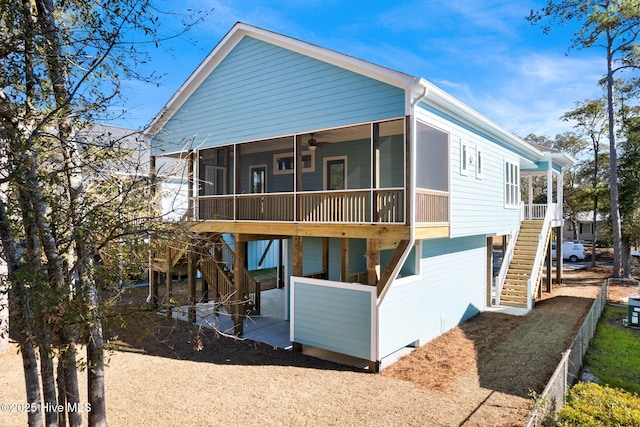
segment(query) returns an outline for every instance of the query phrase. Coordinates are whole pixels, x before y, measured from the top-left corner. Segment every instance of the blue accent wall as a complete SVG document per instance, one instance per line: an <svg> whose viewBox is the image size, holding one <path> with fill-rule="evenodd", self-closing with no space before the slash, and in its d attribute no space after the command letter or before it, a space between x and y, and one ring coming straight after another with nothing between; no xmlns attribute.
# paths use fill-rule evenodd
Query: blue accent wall
<svg viewBox="0 0 640 427"><path fill-rule="evenodd" d="M202 148L231 143L394 117L403 116L405 111L404 90L246 35L217 66L165 125L152 142L153 153L183 151L186 141L192 140L194 145Z"/></svg>
<svg viewBox="0 0 640 427"><path fill-rule="evenodd" d="M293 296L293 305L292 328L293 341L301 344L308 345L368 360L371 360L371 325L373 317L371 293L359 290L322 286L302 281L294 285Z"/></svg>
<svg viewBox="0 0 640 427"><path fill-rule="evenodd" d="M486 238L482 236L471 236L466 238L422 240L421 275L414 282L406 278L393 284L379 308L379 336L380 357L384 357L400 349L417 341L423 344L479 313L485 306Z"/></svg>

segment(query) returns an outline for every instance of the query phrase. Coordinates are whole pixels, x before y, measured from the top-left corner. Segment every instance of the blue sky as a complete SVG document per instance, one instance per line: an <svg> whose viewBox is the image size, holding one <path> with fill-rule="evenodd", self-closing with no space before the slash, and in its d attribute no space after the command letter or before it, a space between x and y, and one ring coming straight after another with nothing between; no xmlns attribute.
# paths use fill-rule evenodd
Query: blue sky
<svg viewBox="0 0 640 427"><path fill-rule="evenodd" d="M286 35L428 80L513 133L522 136L532 133L551 136L571 130L571 124L560 120L560 116L573 107L575 102L602 95L597 83L607 69L601 50L569 50L572 27L556 27L549 36L525 20L531 9L540 9L547 0L421 0L401 2L383 1L307 0L228 0L188 0L177 6L173 1L159 2L160 9L186 14L188 9L215 8L206 20L187 34L151 51L151 61L147 66L163 76L159 86L124 81L126 118L113 124L138 129L144 128L192 72L234 24L240 21ZM179 27L178 18L163 18L163 33Z"/></svg>

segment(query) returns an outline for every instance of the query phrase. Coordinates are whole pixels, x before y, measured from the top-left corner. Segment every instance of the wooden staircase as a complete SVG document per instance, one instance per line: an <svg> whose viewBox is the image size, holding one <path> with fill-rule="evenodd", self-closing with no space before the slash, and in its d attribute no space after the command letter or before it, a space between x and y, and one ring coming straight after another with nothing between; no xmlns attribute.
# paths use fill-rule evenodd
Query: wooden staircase
<svg viewBox="0 0 640 427"><path fill-rule="evenodd" d="M528 292L528 281L533 275L535 261L540 239L546 239L542 249L546 252L546 246L548 243L548 235L542 236L544 222L535 220L526 220L522 222L515 246L513 258L509 264L505 280L502 289L500 300L501 305L527 308L528 302L527 294ZM535 286L539 286L539 279ZM542 262L539 267L541 268Z"/></svg>
<svg viewBox="0 0 640 427"><path fill-rule="evenodd" d="M197 250L197 268L212 289L214 299L224 307L229 314L233 314L235 305L242 304L241 315L260 315L260 283L255 280L244 266L237 266L240 270L240 286L236 287L234 269L236 268L235 255L233 251L219 234L206 236L206 242L200 241L201 244L190 249L188 244L181 245L175 244L169 246L157 247L152 257L151 268L155 271L176 274L186 274L188 266L187 257L187 250ZM236 297L239 288L242 297Z"/></svg>

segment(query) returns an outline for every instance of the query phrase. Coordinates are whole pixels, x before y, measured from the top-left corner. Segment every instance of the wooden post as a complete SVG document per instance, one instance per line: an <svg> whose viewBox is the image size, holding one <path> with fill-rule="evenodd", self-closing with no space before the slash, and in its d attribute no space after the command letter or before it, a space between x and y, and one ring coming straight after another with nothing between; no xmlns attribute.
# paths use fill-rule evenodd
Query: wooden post
<svg viewBox="0 0 640 427"><path fill-rule="evenodd" d="M283 243L283 239L278 239L278 256L277 279L277 288L283 288L285 283L284 278L284 267L283 258L284 260L283 249L284 245Z"/></svg>
<svg viewBox="0 0 640 427"><path fill-rule="evenodd" d="M562 284L563 261L562 244L562 227L558 227L556 233L556 267L557 283Z"/></svg>
<svg viewBox="0 0 640 427"><path fill-rule="evenodd" d="M209 284L207 280L203 277L201 279L201 300L204 304L205 303L209 302Z"/></svg>
<svg viewBox="0 0 640 427"><path fill-rule="evenodd" d="M370 285L377 286L378 280L379 279L378 274L380 261L379 256L379 248L377 239L367 239L367 250L366 254L367 268L367 283Z"/></svg>
<svg viewBox="0 0 640 427"><path fill-rule="evenodd" d="M166 314L168 318L172 316L172 308L171 304L172 294L172 282L173 276L172 272L171 259L169 254L170 252L168 249L167 262L167 270L165 280L166 290L165 294L167 310Z"/></svg>
<svg viewBox="0 0 640 427"><path fill-rule="evenodd" d="M151 289L151 304L153 309L156 309L158 306L159 282L159 272L150 268L149 273Z"/></svg>
<svg viewBox="0 0 640 427"><path fill-rule="evenodd" d="M552 292L552 257L551 252L552 250L551 245L553 238L552 234L550 234L549 239L547 243L547 251L546 255L547 263L546 292Z"/></svg>
<svg viewBox="0 0 640 427"><path fill-rule="evenodd" d="M324 278L328 280L329 274L329 238L327 237L323 237L322 240L322 270L324 274Z"/></svg>
<svg viewBox="0 0 640 427"><path fill-rule="evenodd" d="M190 304L189 311L189 321L194 322L196 321L196 272L197 262L195 250L195 241L191 241L187 248L187 279L189 291L189 300Z"/></svg>
<svg viewBox="0 0 640 427"><path fill-rule="evenodd" d="M151 305L154 310L158 307L159 276L159 272L153 269L154 259L155 256L153 244L150 233L148 236L150 245L149 250L149 279L150 283ZM151 203L148 206L148 214L149 218L155 217L155 209L153 205L157 191L156 184L156 156L150 156L149 173L149 190Z"/></svg>
<svg viewBox="0 0 640 427"><path fill-rule="evenodd" d="M349 274L349 238L341 238L341 279L344 283L348 280Z"/></svg>
<svg viewBox="0 0 640 427"><path fill-rule="evenodd" d="M188 154L188 210L187 218L192 221L196 220L193 191L194 187L194 178L195 152L191 149Z"/></svg>
<svg viewBox="0 0 640 427"><path fill-rule="evenodd" d="M238 336L243 336L244 306L244 289L243 274L242 274L246 256L246 245L241 241L240 234L234 234L234 241L235 254L234 265L234 282L235 290L233 302L234 308L234 314L233 318L234 324L234 334Z"/></svg>
<svg viewBox="0 0 640 427"><path fill-rule="evenodd" d="M295 276L303 276L303 249L302 236L293 236L293 263L292 274Z"/></svg>
<svg viewBox="0 0 640 427"><path fill-rule="evenodd" d="M493 238L489 236L486 240L486 252L487 256L486 277L486 306L489 307L492 305L492 297L493 275Z"/></svg>

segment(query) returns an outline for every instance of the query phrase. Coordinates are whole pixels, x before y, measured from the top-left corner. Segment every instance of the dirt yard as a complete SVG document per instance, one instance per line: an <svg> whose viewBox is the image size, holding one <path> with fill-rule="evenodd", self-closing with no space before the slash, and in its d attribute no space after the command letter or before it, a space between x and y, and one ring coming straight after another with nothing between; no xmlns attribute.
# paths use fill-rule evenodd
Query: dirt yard
<svg viewBox="0 0 640 427"><path fill-rule="evenodd" d="M177 322L149 313L133 313L127 321L132 327L123 333L113 321L107 328L119 350L112 352L107 372L107 404L111 426L148 425L166 426L201 425L349 425L523 426L530 409L529 389L540 392L582 320L601 284L610 273L607 268L566 271L564 284L545 297L526 317L515 317L497 313L483 313L417 350L378 375L260 344L221 337L185 322ZM24 402L21 358L14 353L0 357L0 402ZM24 414L0 412L0 426L25 425ZM611 289L611 296L637 295L637 287L621 285Z"/></svg>

